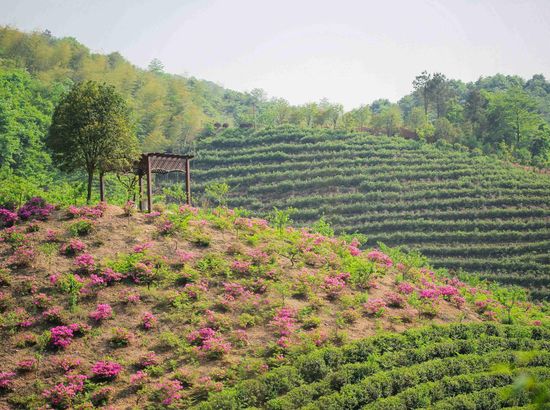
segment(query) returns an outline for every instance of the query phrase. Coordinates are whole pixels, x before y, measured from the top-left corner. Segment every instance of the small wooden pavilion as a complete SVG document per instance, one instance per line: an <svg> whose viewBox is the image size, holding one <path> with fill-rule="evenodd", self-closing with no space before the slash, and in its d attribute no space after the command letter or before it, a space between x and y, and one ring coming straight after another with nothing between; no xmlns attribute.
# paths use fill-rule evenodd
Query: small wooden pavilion
<svg viewBox="0 0 550 410"><path fill-rule="evenodd" d="M143 178L145 175L147 182L147 211L151 213L152 207L152 173L163 173L180 172L185 174L185 181L186 203L190 205L191 201L190 176L190 160L195 156L191 155L185 155L166 153L146 153L141 156L140 160L135 163L135 172L138 176L139 196L139 209L143 211Z"/></svg>

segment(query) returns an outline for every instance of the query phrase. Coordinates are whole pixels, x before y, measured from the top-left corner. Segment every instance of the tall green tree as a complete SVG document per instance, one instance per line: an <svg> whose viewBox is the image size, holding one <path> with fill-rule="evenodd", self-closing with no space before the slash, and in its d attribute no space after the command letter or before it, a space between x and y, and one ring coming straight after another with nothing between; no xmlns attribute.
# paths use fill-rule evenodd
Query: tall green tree
<svg viewBox="0 0 550 410"><path fill-rule="evenodd" d="M91 200L93 177L96 172L102 173L110 171L122 172L129 169L139 154L138 143L131 120L129 109L125 101L115 90L112 86L91 81L76 85L60 102L54 112L50 129L46 141L47 145L52 151L55 164L64 171L74 171L82 169L88 174L87 201Z"/></svg>
<svg viewBox="0 0 550 410"><path fill-rule="evenodd" d="M415 91L420 97L423 104L424 110L426 117L428 113L429 104L430 86L431 75L427 71L423 71L420 75L416 76L413 82L413 86Z"/></svg>

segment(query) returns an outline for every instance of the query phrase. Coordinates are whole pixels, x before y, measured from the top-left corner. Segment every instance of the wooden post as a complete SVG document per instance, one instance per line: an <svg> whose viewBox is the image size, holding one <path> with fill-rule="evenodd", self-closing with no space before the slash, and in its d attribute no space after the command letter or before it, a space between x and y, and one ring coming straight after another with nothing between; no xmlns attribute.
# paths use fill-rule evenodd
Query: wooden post
<svg viewBox="0 0 550 410"><path fill-rule="evenodd" d="M147 158L147 165L146 169L147 175L147 209L149 213L152 212L152 193L151 168L150 159L148 155Z"/></svg>
<svg viewBox="0 0 550 410"><path fill-rule="evenodd" d="M103 172L99 172L99 183L100 197L100 201L103 202L104 202L105 198L104 191L104 176Z"/></svg>
<svg viewBox="0 0 550 410"><path fill-rule="evenodd" d="M186 157L185 164L185 170L186 168L185 177L186 199L186 203L191 206L191 198L190 177L190 160Z"/></svg>
<svg viewBox="0 0 550 410"><path fill-rule="evenodd" d="M142 175L140 174L138 174L138 178L139 202L139 210L142 211L143 211L143 186Z"/></svg>

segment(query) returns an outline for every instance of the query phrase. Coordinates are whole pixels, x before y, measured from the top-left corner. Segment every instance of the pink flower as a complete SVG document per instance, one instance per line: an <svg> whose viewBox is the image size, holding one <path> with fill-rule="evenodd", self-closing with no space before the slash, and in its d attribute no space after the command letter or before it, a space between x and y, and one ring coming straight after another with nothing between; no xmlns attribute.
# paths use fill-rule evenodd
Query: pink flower
<svg viewBox="0 0 550 410"><path fill-rule="evenodd" d="M327 276L324 278L324 282L321 286L327 293L328 297L333 299L339 296L344 289L346 285L346 281L350 275L349 273L341 273L334 276Z"/></svg>
<svg viewBox="0 0 550 410"><path fill-rule="evenodd" d="M351 255L353 256L357 256L361 254L361 250L355 246L351 245L348 248Z"/></svg>
<svg viewBox="0 0 550 410"><path fill-rule="evenodd" d="M181 263L186 263L194 259L197 256L192 252L190 252L182 250L178 250L177 249L176 254L178 258Z"/></svg>
<svg viewBox="0 0 550 410"><path fill-rule="evenodd" d="M387 302L388 306L398 308L402 308L405 304L405 300L403 296L397 293L391 292L387 293L386 292L385 299Z"/></svg>
<svg viewBox="0 0 550 410"><path fill-rule="evenodd" d="M175 401L179 400L182 396L180 392L183 388L181 382L177 380L170 380L158 383L154 386L155 390L159 392L162 398L162 404L166 406L171 405Z"/></svg>
<svg viewBox="0 0 550 410"><path fill-rule="evenodd" d="M399 292L406 295L410 294L415 291L413 290L415 289L413 285L407 282L402 282L398 284L397 288Z"/></svg>
<svg viewBox="0 0 550 410"><path fill-rule="evenodd" d="M452 296L458 295L458 289L453 286L449 285L443 285L438 288L438 291L440 295L446 298L448 298Z"/></svg>
<svg viewBox="0 0 550 410"><path fill-rule="evenodd" d="M295 311L286 307L284 307L277 310L275 315L271 321L270 325L275 328L276 332L279 337L278 344L282 347L287 347L289 341L288 336L290 336L295 329L295 325L296 321L295 316Z"/></svg>
<svg viewBox="0 0 550 410"><path fill-rule="evenodd" d="M92 255L88 253L84 253L84 254L77 256L74 262L75 266L81 271L90 273L94 271L95 269L95 261Z"/></svg>
<svg viewBox="0 0 550 410"><path fill-rule="evenodd" d="M60 383L49 389L43 390L43 395L50 403L56 407L61 407L65 408L71 405L75 396L84 390L84 382L88 377L84 375L74 375L70 374L66 376L67 378L67 383Z"/></svg>
<svg viewBox="0 0 550 410"><path fill-rule="evenodd" d="M130 375L130 383L133 385L139 385L149 376L144 371L140 370L134 374Z"/></svg>
<svg viewBox="0 0 550 410"><path fill-rule="evenodd" d="M13 383L13 378L17 375L13 372L0 372L0 389L6 389L10 388L12 383Z"/></svg>
<svg viewBox="0 0 550 410"><path fill-rule="evenodd" d="M156 325L158 320L157 319L151 312L145 312L142 317L142 325L144 329L148 330L152 328Z"/></svg>
<svg viewBox="0 0 550 410"><path fill-rule="evenodd" d="M149 249L154 245L150 242L146 242L146 243L135 245L133 248L133 252L136 253L141 253L148 249Z"/></svg>
<svg viewBox="0 0 550 410"><path fill-rule="evenodd" d="M115 362L101 361L97 361L92 368L92 372L94 376L94 378L102 380L111 380L115 378L122 370L122 366Z"/></svg>
<svg viewBox="0 0 550 410"><path fill-rule="evenodd" d="M198 350L199 354L203 354L209 357L218 357L230 351L231 347L232 347L230 343L225 341L213 328L202 328L201 329L193 331L187 336L188 342L196 346Z"/></svg>
<svg viewBox="0 0 550 410"><path fill-rule="evenodd" d="M151 366L157 365L160 361L158 357L155 352L148 352L147 354L140 359L138 364L140 368L145 368Z"/></svg>
<svg viewBox="0 0 550 410"><path fill-rule="evenodd" d="M233 262L231 267L233 271L244 274L249 272L252 263L248 261L241 261L237 260Z"/></svg>
<svg viewBox="0 0 550 410"><path fill-rule="evenodd" d="M424 289L420 291L419 296L422 300L423 299L437 300L439 296L439 291L435 289Z"/></svg>
<svg viewBox="0 0 550 410"><path fill-rule="evenodd" d="M31 370L35 367L37 362L36 361L34 358L30 358L28 359L22 360L17 363L17 368L22 371L27 371Z"/></svg>
<svg viewBox="0 0 550 410"><path fill-rule="evenodd" d="M112 309L110 305L108 304L98 304L95 311L92 311L89 315L89 317L97 322L99 322L105 319L111 318L112 316Z"/></svg>
<svg viewBox="0 0 550 410"><path fill-rule="evenodd" d="M60 250L61 253L67 255L74 255L76 254L84 251L86 247L85 242L84 244L81 240L74 238L70 240L68 244L65 244L61 245Z"/></svg>
<svg viewBox="0 0 550 410"><path fill-rule="evenodd" d="M376 298L374 298L367 301L367 302L363 304L363 308L365 309L366 313L370 315L374 315L378 316L382 314L386 308L386 304L384 300Z"/></svg>
<svg viewBox="0 0 550 410"><path fill-rule="evenodd" d="M73 324L66 326L58 326L50 329L51 337L51 342L54 346L64 348L68 347L71 344L75 334L75 332L81 330L81 326L78 324Z"/></svg>
<svg viewBox="0 0 550 410"><path fill-rule="evenodd" d="M378 250L373 250L367 254L367 258L372 261L376 262L387 267L391 267L393 264L393 262L389 256Z"/></svg>

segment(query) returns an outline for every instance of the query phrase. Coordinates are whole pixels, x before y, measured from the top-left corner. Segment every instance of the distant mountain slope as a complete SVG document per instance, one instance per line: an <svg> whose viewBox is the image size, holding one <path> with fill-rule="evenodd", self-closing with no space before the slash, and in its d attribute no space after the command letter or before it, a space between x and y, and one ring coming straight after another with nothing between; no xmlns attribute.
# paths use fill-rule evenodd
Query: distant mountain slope
<svg viewBox="0 0 550 410"><path fill-rule="evenodd" d="M296 207L294 218L298 223L311 223L323 216L340 231L365 233L371 246L380 241L390 245L402 245L419 250L431 258L435 265L475 272L483 272L482 277L531 288L534 298L548 298L550 292L550 176L524 170L491 158L470 153L447 144L436 146L408 140L334 131L306 130L289 126L259 131L230 130L199 142L193 173L196 188L199 192L212 180L225 180L231 187L229 204L264 213L275 207Z"/></svg>

